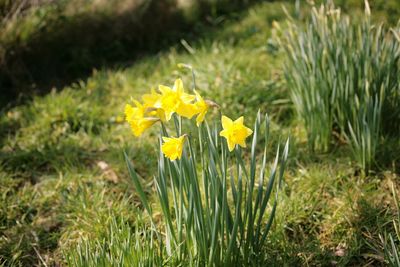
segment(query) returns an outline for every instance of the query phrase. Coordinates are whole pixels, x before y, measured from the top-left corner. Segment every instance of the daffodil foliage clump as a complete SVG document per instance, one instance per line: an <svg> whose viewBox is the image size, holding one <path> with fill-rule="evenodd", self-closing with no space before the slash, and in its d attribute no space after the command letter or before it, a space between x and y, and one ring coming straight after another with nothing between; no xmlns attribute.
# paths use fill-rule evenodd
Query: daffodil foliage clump
<svg viewBox="0 0 400 267"><path fill-rule="evenodd" d="M156 221L154 208L142 187L140 179L134 170L133 164L125 155L131 177L138 195L149 215L159 253L165 265L217 266L230 264L252 266L260 265L267 256L262 251L272 223L277 205L277 191L283 175L288 152L288 140L281 155L279 145L272 165L267 164L267 150L269 121L267 116L263 117L258 113L253 130L245 126L243 117L234 120L222 115L212 123L211 128L206 120L206 114L213 108L219 109L218 105L212 101L206 100L193 87L193 94L185 92L182 80L178 78L172 88L160 85L159 90L143 95L142 102L133 100L134 106L127 104L125 110L126 118L135 136L139 136L147 129L159 122L161 130L158 169L154 184L162 214L162 223ZM182 120L196 117L196 127L184 127ZM263 151L257 146L263 146L264 151L260 165L257 160L257 151ZM246 141L252 136L251 150L246 148Z"/></svg>

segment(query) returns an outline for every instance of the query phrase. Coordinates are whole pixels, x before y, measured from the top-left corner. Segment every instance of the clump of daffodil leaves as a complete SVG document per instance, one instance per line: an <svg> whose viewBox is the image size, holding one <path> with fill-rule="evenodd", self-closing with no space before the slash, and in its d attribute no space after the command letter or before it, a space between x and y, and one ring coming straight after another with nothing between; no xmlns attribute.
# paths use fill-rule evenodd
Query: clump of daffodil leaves
<svg viewBox="0 0 400 267"><path fill-rule="evenodd" d="M267 163L267 146L269 138L269 119L258 111L253 130L245 126L243 115L235 120L223 115L210 126L207 122L206 115L212 109L217 109L221 115L218 104L210 100L205 100L196 89L194 72L191 66L180 64L192 71L193 83L192 94L185 91L182 79L177 79L172 87L161 85L155 90L143 95L141 102L134 100L125 106L125 117L130 126L134 136L138 137L149 128L159 123L160 127L158 171L153 180L158 199L157 209L161 209L161 223L155 216L154 206L142 186L141 180L135 171L132 161L125 155L130 175L137 193L149 217L153 229L152 236L158 242L154 242L166 266L219 266L233 264L237 266L260 266L268 257L263 251L268 233L271 227L276 210L278 197L277 193L283 176L290 142L287 139L282 153L279 145L272 163ZM189 127L186 133L182 123L183 119L190 120L195 117L196 127ZM246 141L252 135L251 149L247 152ZM259 156L257 153L259 145L263 145L263 154ZM174 136L170 136L169 132L174 132ZM256 160L261 158L261 164Z"/></svg>

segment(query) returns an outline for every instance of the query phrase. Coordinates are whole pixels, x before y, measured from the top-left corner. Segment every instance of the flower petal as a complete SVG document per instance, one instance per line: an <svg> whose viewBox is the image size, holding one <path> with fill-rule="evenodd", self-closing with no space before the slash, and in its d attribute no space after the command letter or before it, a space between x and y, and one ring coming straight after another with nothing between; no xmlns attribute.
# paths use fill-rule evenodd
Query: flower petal
<svg viewBox="0 0 400 267"><path fill-rule="evenodd" d="M220 136L225 137L227 140L229 137L229 131L227 130L223 130L220 132Z"/></svg>
<svg viewBox="0 0 400 267"><path fill-rule="evenodd" d="M238 143L241 147L245 148L246 147L246 143L244 138L243 140L240 140L242 141Z"/></svg>
<svg viewBox="0 0 400 267"><path fill-rule="evenodd" d="M199 102L205 101L204 100L198 92L194 89L193 91L194 91L196 97L196 101Z"/></svg>
<svg viewBox="0 0 400 267"><path fill-rule="evenodd" d="M245 128L247 132L247 136L250 136L253 132L250 128L246 127Z"/></svg>
<svg viewBox="0 0 400 267"><path fill-rule="evenodd" d="M240 117L233 122L236 124L238 124L243 125L244 119L244 117L242 116Z"/></svg>
<svg viewBox="0 0 400 267"><path fill-rule="evenodd" d="M221 119L222 125L224 129L226 129L232 126L233 125L233 121L229 118L223 115Z"/></svg>
<svg viewBox="0 0 400 267"><path fill-rule="evenodd" d="M180 116L185 117L189 119L190 119L195 115L198 113L196 106L193 104L189 104L182 102L181 102L178 107L176 111Z"/></svg>
<svg viewBox="0 0 400 267"><path fill-rule="evenodd" d="M235 146L235 143L232 142L228 139L227 138L228 148L230 152L234 150Z"/></svg>
<svg viewBox="0 0 400 267"><path fill-rule="evenodd" d="M176 78L173 89L175 92L182 93L184 92L184 89L182 80L179 77L177 80Z"/></svg>
<svg viewBox="0 0 400 267"><path fill-rule="evenodd" d="M207 112L206 110L205 112L198 113L200 114L196 117L196 122L198 128L200 125L204 120L205 116Z"/></svg>
<svg viewBox="0 0 400 267"><path fill-rule="evenodd" d="M163 94L165 94L171 92L172 90L170 87L162 85L159 85L159 91Z"/></svg>

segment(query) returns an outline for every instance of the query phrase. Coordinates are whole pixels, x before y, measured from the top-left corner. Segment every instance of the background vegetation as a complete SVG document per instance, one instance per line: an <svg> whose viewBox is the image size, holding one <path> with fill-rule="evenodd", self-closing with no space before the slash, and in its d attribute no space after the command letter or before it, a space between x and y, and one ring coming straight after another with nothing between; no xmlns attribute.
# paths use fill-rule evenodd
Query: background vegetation
<svg viewBox="0 0 400 267"><path fill-rule="evenodd" d="M322 265L354 266L367 265L377 266L386 264L388 252L385 247L397 249L399 241L395 229L399 216L396 195L399 189L400 154L394 148L399 146L399 138L395 138L378 153L381 164L367 175L363 175L352 155L349 146L338 140L328 153L311 153L308 149L305 126L295 111L284 75L284 52L272 35L273 21L278 21L282 28L287 17L282 8L282 4L300 25L305 25L310 9L304 2L300 8L291 1L252 3L248 1L210 3L193 1L192 6L183 1L81 1L76 0L54 1L16 1L0 0L1 29L0 34L0 81L2 109L0 115L0 265L15 266L81 264L77 261L97 266L99 259L109 258L104 264L117 261L107 251L119 251L134 263L136 255L153 255L142 247L141 254L133 254L138 235L143 236L135 225L142 225L142 208L130 183L122 152L126 150L135 163L139 175L148 181L147 192L151 192L153 175L156 168L156 150L151 131L139 139L134 138L122 118L124 105L132 95L136 97L159 83L170 84L180 75L186 84L190 84L190 73L176 67L181 62L190 64L195 68L200 92L220 104L228 115L244 114L248 122L253 120L258 108L271 115L271 151L269 155L272 161L274 139L290 134L292 140L287 171L285 175L275 222L272 227L265 252L268 264L277 266ZM397 0L377 1L370 2L373 23L386 21L385 27L394 26L399 18L400 4ZM339 1L337 3L356 21L363 8L361 1Z"/></svg>

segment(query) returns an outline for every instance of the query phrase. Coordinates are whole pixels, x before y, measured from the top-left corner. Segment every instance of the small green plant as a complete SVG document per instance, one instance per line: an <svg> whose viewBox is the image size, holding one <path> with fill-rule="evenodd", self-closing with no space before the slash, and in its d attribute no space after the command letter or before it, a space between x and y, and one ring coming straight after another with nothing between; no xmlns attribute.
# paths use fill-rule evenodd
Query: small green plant
<svg viewBox="0 0 400 267"><path fill-rule="evenodd" d="M289 17L288 27L280 31L279 42L287 54L285 68L286 78L290 87L293 102L300 116L304 121L307 133L309 146L314 150L325 152L330 149L333 133L350 144L354 157L362 168L367 172L375 164L377 149L383 137L400 131L400 113L398 108L400 104L400 40L398 30L394 29L388 30L381 25L376 25L371 22L369 4L365 1L365 15L358 21L350 21L349 17L341 15L340 9L335 9L334 4L323 5L318 9L313 6L310 19L305 29Z"/></svg>
<svg viewBox="0 0 400 267"><path fill-rule="evenodd" d="M152 93L153 98L152 107L143 113L138 112L149 103L149 94L143 98L144 104L136 103L136 108L127 106L126 113L134 134L139 135L150 125L154 124L157 119L148 116L156 116L162 121L158 170L155 180L155 186L164 224L164 228L152 220L153 227L157 229L159 245L166 248L167 257L173 265L206 266L238 265L243 266L259 266L267 256L263 254L263 248L274 217L277 204L277 196L273 197L274 188L278 187L283 176L289 145L287 140L282 156L278 148L268 179L266 179L267 166L267 152L269 121L267 116L263 119L258 112L253 131L244 126L243 116L234 121L225 116L211 127L202 120L209 107L216 106L213 102L205 100L195 91L196 97L184 93L181 81L177 80L173 89L160 85L161 94ZM154 214L152 205L145 193L131 160L125 155L130 175L144 207L152 218ZM182 117L191 117L197 114L197 131L183 135ZM173 117L177 138L171 137L165 121ZM253 133L253 138L250 155L244 152L242 147L246 147L245 139ZM257 164L257 150L260 142L264 143L264 152L261 165ZM190 99L197 99L193 104ZM246 163L249 156L249 167Z"/></svg>
<svg viewBox="0 0 400 267"><path fill-rule="evenodd" d="M102 236L92 240L87 238L82 240L75 248L64 252L65 263L69 266L84 267L129 266L162 266L163 262L161 257L159 251L155 249L154 242L154 232L147 227L141 218L137 217L135 223L132 225L126 220L114 216L110 216L111 219L103 238Z"/></svg>

